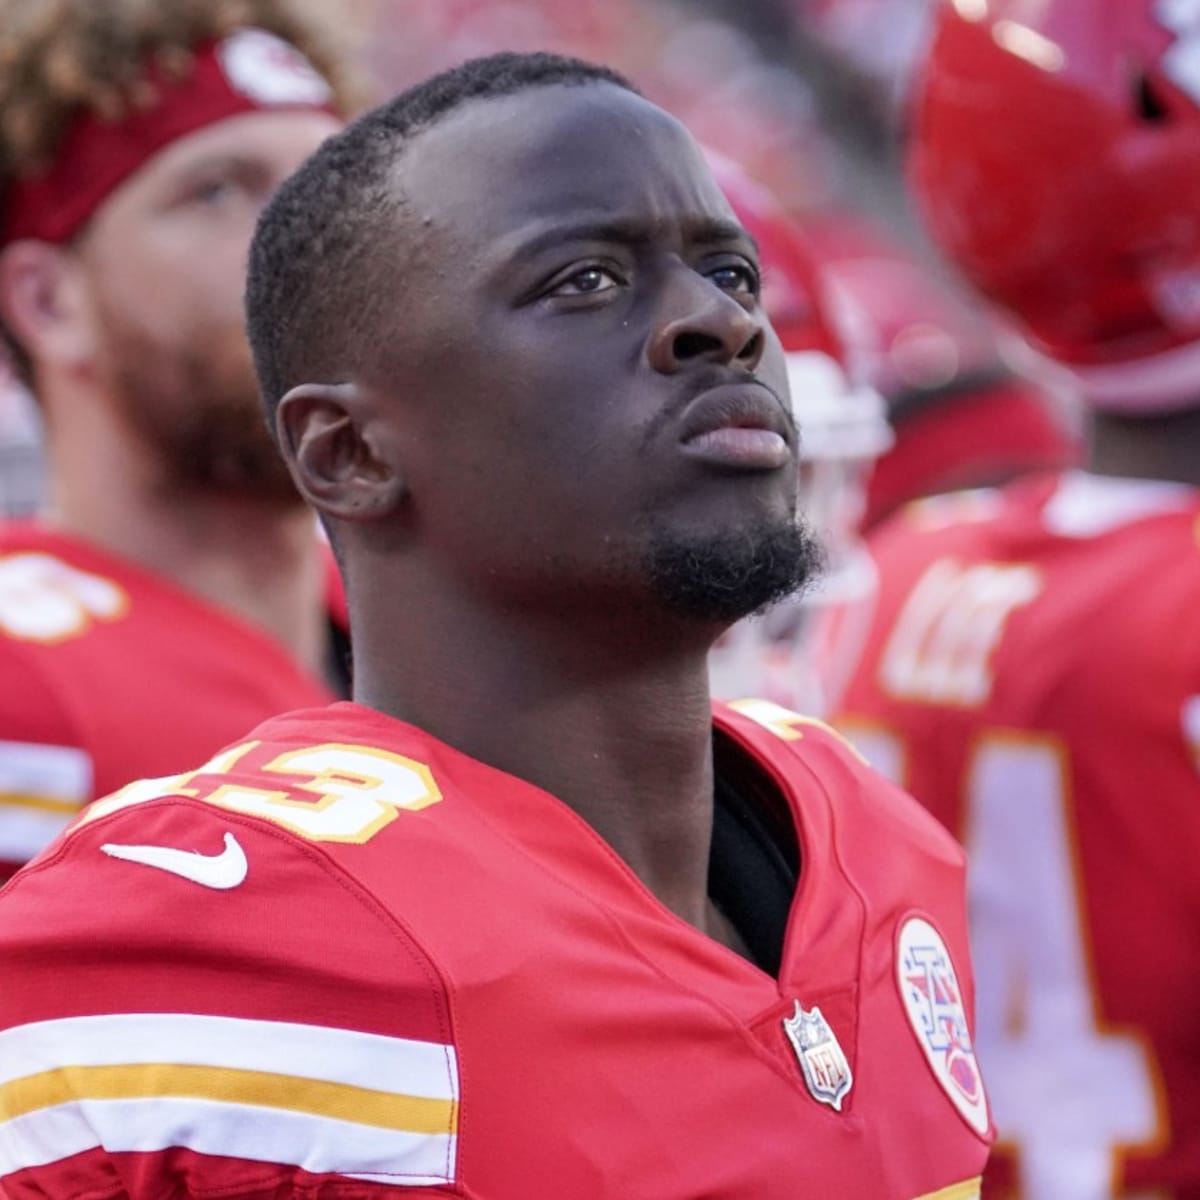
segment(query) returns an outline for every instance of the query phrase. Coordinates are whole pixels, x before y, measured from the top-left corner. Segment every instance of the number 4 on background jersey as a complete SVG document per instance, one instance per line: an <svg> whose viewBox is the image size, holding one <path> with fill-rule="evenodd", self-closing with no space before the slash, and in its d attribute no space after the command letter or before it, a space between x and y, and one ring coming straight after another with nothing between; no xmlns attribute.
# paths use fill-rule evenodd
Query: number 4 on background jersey
<svg viewBox="0 0 1200 1200"><path fill-rule="evenodd" d="M986 1072L989 1060L1004 1061L1005 1069L986 1076L1001 1142L1016 1143L1023 1196L1110 1196L1116 1154L1122 1149L1153 1145L1160 1136L1155 1062L1142 1038L1105 1026L1098 1018L1090 959L1090 938L1081 904L1064 752L1053 737L994 735L982 739L969 771L965 844L970 865L968 890L977 978L977 1045Z"/></svg>
<svg viewBox="0 0 1200 1200"><path fill-rule="evenodd" d="M1184 705L1182 721L1185 740L1191 749L1198 771L1200 771L1200 694L1189 699Z"/></svg>
<svg viewBox="0 0 1200 1200"><path fill-rule="evenodd" d="M1167 29L1176 35L1176 39L1163 58L1164 68L1174 83L1200 104L1200 0L1160 0L1155 11L1156 19Z"/></svg>

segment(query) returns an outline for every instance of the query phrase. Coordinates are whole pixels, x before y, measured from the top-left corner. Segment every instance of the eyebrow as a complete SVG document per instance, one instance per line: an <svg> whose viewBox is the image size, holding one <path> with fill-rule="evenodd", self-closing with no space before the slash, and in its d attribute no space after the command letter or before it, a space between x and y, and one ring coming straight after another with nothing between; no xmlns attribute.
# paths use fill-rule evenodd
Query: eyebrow
<svg viewBox="0 0 1200 1200"><path fill-rule="evenodd" d="M598 218L550 228L517 245L516 252L522 256L532 255L551 247L582 241L614 242L629 245L645 244L654 238L654 228L642 220L621 218ZM686 230L690 241L700 246L713 245L737 241L747 243L759 254L760 250L757 242L747 229L735 222L712 217L703 217L685 221Z"/></svg>
<svg viewBox="0 0 1200 1200"><path fill-rule="evenodd" d="M172 165L171 170L175 178L189 182L196 178L214 174L235 175L255 174L270 175L271 168L260 156L242 151L214 150L202 153L190 162Z"/></svg>

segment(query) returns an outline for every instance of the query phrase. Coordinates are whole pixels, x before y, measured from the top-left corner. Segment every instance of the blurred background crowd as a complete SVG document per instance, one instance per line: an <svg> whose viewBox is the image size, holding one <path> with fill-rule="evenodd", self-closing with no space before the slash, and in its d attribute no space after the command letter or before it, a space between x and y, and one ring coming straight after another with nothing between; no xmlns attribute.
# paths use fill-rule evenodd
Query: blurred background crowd
<svg viewBox="0 0 1200 1200"><path fill-rule="evenodd" d="M875 473L863 519L869 526L915 493L1007 478L1028 466L1056 466L1071 457L1078 426L1070 392L1042 363L1032 369L1019 344L984 313L927 245L907 203L900 169L909 83L930 23L928 0L577 0L346 0L347 21L372 87L379 97L466 57L499 49L548 48L614 64L650 97L681 117L707 147L732 160L776 198L786 220L802 228L848 310L838 319L849 328L854 371L885 397L898 435ZM0 511L15 516L35 511L42 494L37 411L6 370L0 390ZM951 443L936 445L925 433L930 425Z"/></svg>

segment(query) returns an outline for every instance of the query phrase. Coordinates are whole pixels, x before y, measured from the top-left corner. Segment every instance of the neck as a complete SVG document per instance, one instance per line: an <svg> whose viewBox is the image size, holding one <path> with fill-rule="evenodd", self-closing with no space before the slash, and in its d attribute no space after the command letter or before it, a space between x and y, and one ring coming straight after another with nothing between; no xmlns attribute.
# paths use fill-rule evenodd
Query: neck
<svg viewBox="0 0 1200 1200"><path fill-rule="evenodd" d="M262 629L285 646L302 666L319 675L323 664L325 633L322 565L312 515L304 505L287 506L228 496L171 493L139 451L104 418L101 405L73 404L69 429L48 414L48 507L46 523L132 561Z"/></svg>
<svg viewBox="0 0 1200 1200"><path fill-rule="evenodd" d="M567 804L601 835L661 901L683 919L715 935L707 893L713 798L710 704L704 639L691 630L686 645L670 646L670 637L652 637L629 616L561 616L492 608L465 591L440 592L427 577L420 583L374 591L389 596L386 610L355 605L355 700L417 725L466 754L545 789ZM350 588L353 599L367 589ZM387 646L374 656L367 648Z"/></svg>
<svg viewBox="0 0 1200 1200"><path fill-rule="evenodd" d="M1200 485L1200 407L1160 416L1129 417L1103 412L1094 412L1090 420L1087 465L1096 474Z"/></svg>

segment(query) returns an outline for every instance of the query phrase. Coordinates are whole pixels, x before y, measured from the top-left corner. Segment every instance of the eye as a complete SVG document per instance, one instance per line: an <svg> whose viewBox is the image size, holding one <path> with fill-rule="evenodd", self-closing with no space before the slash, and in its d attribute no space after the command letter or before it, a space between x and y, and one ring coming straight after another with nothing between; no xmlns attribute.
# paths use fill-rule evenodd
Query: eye
<svg viewBox="0 0 1200 1200"><path fill-rule="evenodd" d="M575 272L553 287L550 294L561 296L573 296L594 295L610 291L624 282L609 268L595 264L591 264Z"/></svg>
<svg viewBox="0 0 1200 1200"><path fill-rule="evenodd" d="M198 183L188 190L187 201L198 206L215 206L231 200L240 189L236 182L227 178L213 178Z"/></svg>
<svg viewBox="0 0 1200 1200"><path fill-rule="evenodd" d="M761 278L758 270L746 260L732 263L724 263L709 271L708 276L717 286L726 291L757 296L761 289Z"/></svg>

